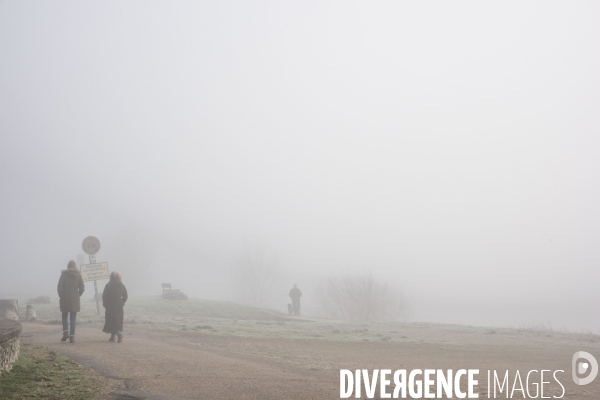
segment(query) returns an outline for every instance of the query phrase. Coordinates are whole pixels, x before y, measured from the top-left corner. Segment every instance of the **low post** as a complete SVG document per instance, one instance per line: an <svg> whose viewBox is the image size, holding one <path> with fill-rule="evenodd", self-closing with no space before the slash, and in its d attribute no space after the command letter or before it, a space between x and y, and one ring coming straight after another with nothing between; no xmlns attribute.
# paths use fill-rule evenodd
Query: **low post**
<svg viewBox="0 0 600 400"><path fill-rule="evenodd" d="M100 314L99 303L98 294L97 281L95 280L94 279L95 299L97 307L97 312L98 316Z"/></svg>
<svg viewBox="0 0 600 400"><path fill-rule="evenodd" d="M10 371L14 363L18 358L20 347L20 336L22 328L20 323L10 319L0 318L0 374L6 371Z"/></svg>

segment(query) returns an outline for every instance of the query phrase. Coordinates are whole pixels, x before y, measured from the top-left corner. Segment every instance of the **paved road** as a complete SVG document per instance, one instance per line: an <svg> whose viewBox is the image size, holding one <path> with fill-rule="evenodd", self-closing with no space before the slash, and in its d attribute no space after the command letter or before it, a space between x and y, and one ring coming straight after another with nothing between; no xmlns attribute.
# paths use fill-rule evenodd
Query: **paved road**
<svg viewBox="0 0 600 400"><path fill-rule="evenodd" d="M60 342L61 328L55 325L24 324L23 341L40 344L67 355L82 364L93 368L110 378L115 388L136 397L154 399L324 399L339 397L339 384L334 373L324 374L265 359L250 357L203 345L201 337L188 337L171 333L136 330L129 331L121 344L107 342L108 336L101 332L99 327L82 325L77 327L76 344Z"/></svg>

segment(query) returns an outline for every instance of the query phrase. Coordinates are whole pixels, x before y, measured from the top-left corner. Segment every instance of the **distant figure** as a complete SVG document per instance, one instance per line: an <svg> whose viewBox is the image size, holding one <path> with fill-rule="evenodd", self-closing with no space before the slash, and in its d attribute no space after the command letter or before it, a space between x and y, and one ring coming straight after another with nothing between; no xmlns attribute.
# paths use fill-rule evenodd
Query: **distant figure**
<svg viewBox="0 0 600 400"><path fill-rule="evenodd" d="M289 315L293 315L293 308L292 304L288 304L287 307L288 307L288 311Z"/></svg>
<svg viewBox="0 0 600 400"><path fill-rule="evenodd" d="M26 319L24 319L28 322L33 322L37 320L36 312L32 304L28 304L26 307Z"/></svg>
<svg viewBox="0 0 600 400"><path fill-rule="evenodd" d="M302 295L302 292L297 288L297 284L294 284L293 288L292 288L289 293L289 297L293 300L292 301L293 314L299 316L300 314L300 299Z"/></svg>
<svg viewBox="0 0 600 400"><path fill-rule="evenodd" d="M106 285L102 296L103 304L105 311L105 324L103 330L103 332L112 334L109 341L114 342L116 336L118 339L118 344L122 342L123 337L122 333L123 329L124 311L124 305L128 298L128 294L126 288L122 282L121 274L113 271L110 275L110 280Z"/></svg>
<svg viewBox="0 0 600 400"><path fill-rule="evenodd" d="M60 309L62 313L63 335L61 342L70 339L70 343L75 343L74 339L76 324L76 315L80 310L80 297L86 289L81 275L77 268L75 261L71 260L68 264L68 268L62 271L60 279L57 288L60 299ZM68 315L70 313L70 330L69 332Z"/></svg>

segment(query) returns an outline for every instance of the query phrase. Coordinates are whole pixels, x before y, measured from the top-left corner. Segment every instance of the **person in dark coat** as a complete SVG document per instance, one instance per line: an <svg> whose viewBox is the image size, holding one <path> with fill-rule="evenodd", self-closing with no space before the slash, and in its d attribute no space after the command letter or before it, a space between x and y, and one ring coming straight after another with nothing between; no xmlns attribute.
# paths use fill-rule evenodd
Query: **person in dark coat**
<svg viewBox="0 0 600 400"><path fill-rule="evenodd" d="M293 288L290 290L289 295L292 301L292 306L294 315L300 315L300 299L302 295L302 292L297 288L297 284L294 284Z"/></svg>
<svg viewBox="0 0 600 400"><path fill-rule="evenodd" d="M122 282L121 274L113 271L110 275L110 280L106 285L102 297L103 301L103 305L105 309L105 324L103 330L103 332L112 334L109 341L114 342L116 336L118 339L118 344L122 342L123 337L122 333L123 329L124 311L124 305L128 298L128 294L126 288Z"/></svg>
<svg viewBox="0 0 600 400"><path fill-rule="evenodd" d="M62 271L58 284L57 289L60 300L60 309L62 313L63 335L61 341L65 341L69 338L71 343L75 343L74 339L76 324L76 315L80 310L80 297L86 289L81 275L74 260L69 260L67 269ZM68 319L70 313L70 332Z"/></svg>

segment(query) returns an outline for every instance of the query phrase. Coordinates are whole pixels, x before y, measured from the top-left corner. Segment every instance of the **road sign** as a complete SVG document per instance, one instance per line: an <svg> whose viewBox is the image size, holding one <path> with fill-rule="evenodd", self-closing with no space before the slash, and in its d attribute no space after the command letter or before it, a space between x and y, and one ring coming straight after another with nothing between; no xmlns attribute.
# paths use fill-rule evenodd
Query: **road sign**
<svg viewBox="0 0 600 400"><path fill-rule="evenodd" d="M94 281L98 280L109 279L109 274L108 263L104 262L99 263L81 265L81 274L84 282L89 281Z"/></svg>
<svg viewBox="0 0 600 400"><path fill-rule="evenodd" d="M100 242L96 237L92 236L89 236L84 239L82 243L82 247L84 252L89 255L93 255L97 253L100 249Z"/></svg>

